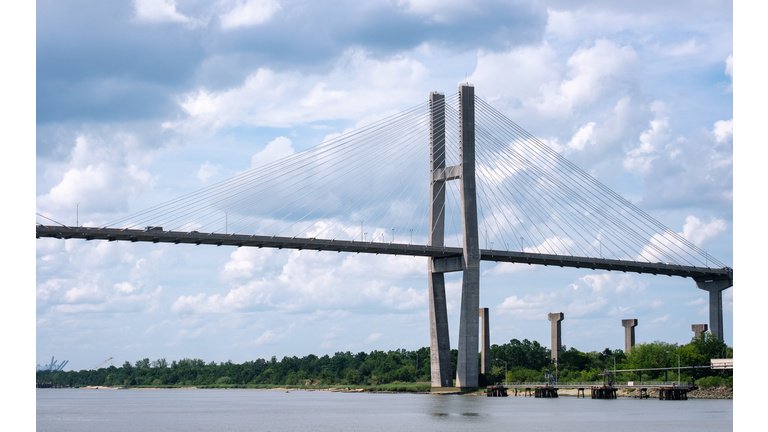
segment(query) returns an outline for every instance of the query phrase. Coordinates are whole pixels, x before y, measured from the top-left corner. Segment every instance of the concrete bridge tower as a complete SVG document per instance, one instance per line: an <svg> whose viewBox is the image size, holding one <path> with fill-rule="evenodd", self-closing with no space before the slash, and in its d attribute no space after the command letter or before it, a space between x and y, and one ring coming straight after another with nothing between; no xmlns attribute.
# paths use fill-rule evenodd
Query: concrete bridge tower
<svg viewBox="0 0 768 432"><path fill-rule="evenodd" d="M561 312L556 313L548 313L548 320L551 321L551 359L553 363L558 364L559 357L562 352L561 323L564 318L564 314Z"/></svg>
<svg viewBox="0 0 768 432"><path fill-rule="evenodd" d="M463 242L463 253L461 257L451 258L430 258L428 272L430 311L430 337L432 376L432 387L452 387L450 351L445 295L444 272L463 271L461 306L459 329L456 386L462 388L478 386L479 371L478 364L479 334L479 268L480 260L475 173L475 112L474 87L463 83L459 88L459 125L460 165L445 167L445 104L443 95L436 93L430 94L431 115L431 160L432 178L430 190L431 205L430 210L430 230L429 245L444 246L444 229L445 181L459 180L460 184Z"/></svg>
<svg viewBox="0 0 768 432"><path fill-rule="evenodd" d="M720 341L724 340L722 301L722 291L733 286L733 278L695 278L696 283L698 288L709 292L709 329L711 333L717 337Z"/></svg>
<svg viewBox="0 0 768 432"><path fill-rule="evenodd" d="M630 351L635 344L635 328L638 324L638 319L623 319L622 322L622 326L625 327L625 354L629 354Z"/></svg>
<svg viewBox="0 0 768 432"><path fill-rule="evenodd" d="M708 330L708 325L706 324L696 324L692 325L692 330L694 333L694 338L698 339L698 338L702 336L702 334Z"/></svg>

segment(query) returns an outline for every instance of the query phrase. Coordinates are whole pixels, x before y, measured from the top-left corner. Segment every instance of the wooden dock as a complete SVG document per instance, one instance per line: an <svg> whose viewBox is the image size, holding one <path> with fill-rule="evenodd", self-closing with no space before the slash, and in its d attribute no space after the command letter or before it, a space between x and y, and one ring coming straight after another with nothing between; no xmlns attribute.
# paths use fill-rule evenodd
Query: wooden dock
<svg viewBox="0 0 768 432"><path fill-rule="evenodd" d="M695 389L697 387L658 387L659 395L659 400L687 400L688 398L687 393L690 391Z"/></svg>
<svg viewBox="0 0 768 432"><path fill-rule="evenodd" d="M498 386L489 386L487 387L486 396L489 397L507 397L508 395L506 387L500 385Z"/></svg>
<svg viewBox="0 0 768 432"><path fill-rule="evenodd" d="M618 389L612 386L608 385L602 385L604 386L591 387L591 399L617 399L617 393Z"/></svg>
<svg viewBox="0 0 768 432"><path fill-rule="evenodd" d="M534 398L558 398L557 388L548 386L539 386L534 389Z"/></svg>

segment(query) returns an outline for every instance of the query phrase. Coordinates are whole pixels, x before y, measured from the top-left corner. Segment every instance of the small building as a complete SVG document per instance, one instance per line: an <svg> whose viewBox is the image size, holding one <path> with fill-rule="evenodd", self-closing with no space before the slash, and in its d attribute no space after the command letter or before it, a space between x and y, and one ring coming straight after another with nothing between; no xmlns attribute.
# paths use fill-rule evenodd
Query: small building
<svg viewBox="0 0 768 432"><path fill-rule="evenodd" d="M713 370L716 369L733 369L733 360L732 358L730 359L711 359L711 367Z"/></svg>

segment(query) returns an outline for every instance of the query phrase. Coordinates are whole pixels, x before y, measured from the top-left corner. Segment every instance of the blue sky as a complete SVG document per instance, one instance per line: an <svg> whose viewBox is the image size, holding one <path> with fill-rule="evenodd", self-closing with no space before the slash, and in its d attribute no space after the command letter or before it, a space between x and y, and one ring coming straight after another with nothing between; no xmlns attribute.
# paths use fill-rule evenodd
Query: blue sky
<svg viewBox="0 0 768 432"><path fill-rule="evenodd" d="M81 224L98 225L181 195L250 168L252 157L269 148L299 152L364 121L425 102L431 90L452 94L466 77L483 99L602 182L728 265L733 265L733 2L653 2L399 1L341 2L143 0L118 2L38 2L36 21L36 211L64 223L75 224L77 202ZM428 347L425 261L419 258L333 255L277 251L69 241L36 240L36 361L45 364L52 354L80 370L111 356L119 363L145 358L184 358L241 362L261 357ZM622 318L638 318L637 341L689 342L692 324L708 322L706 295L691 280L547 268L509 268L483 264L481 305L491 308L492 343L524 338L549 343L547 312L565 312L563 344L587 351L623 347ZM447 278L452 347L458 333L459 274ZM726 342L733 344L733 288L724 292Z"/></svg>

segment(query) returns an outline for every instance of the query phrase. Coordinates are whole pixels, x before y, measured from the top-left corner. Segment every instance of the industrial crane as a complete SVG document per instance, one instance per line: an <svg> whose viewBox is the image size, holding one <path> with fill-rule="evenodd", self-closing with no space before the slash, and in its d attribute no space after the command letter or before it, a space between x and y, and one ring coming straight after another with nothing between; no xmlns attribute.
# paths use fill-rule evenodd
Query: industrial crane
<svg viewBox="0 0 768 432"><path fill-rule="evenodd" d="M114 358L115 357L109 357L109 358L89 368L89 370L94 370L98 368L108 362Z"/></svg>

